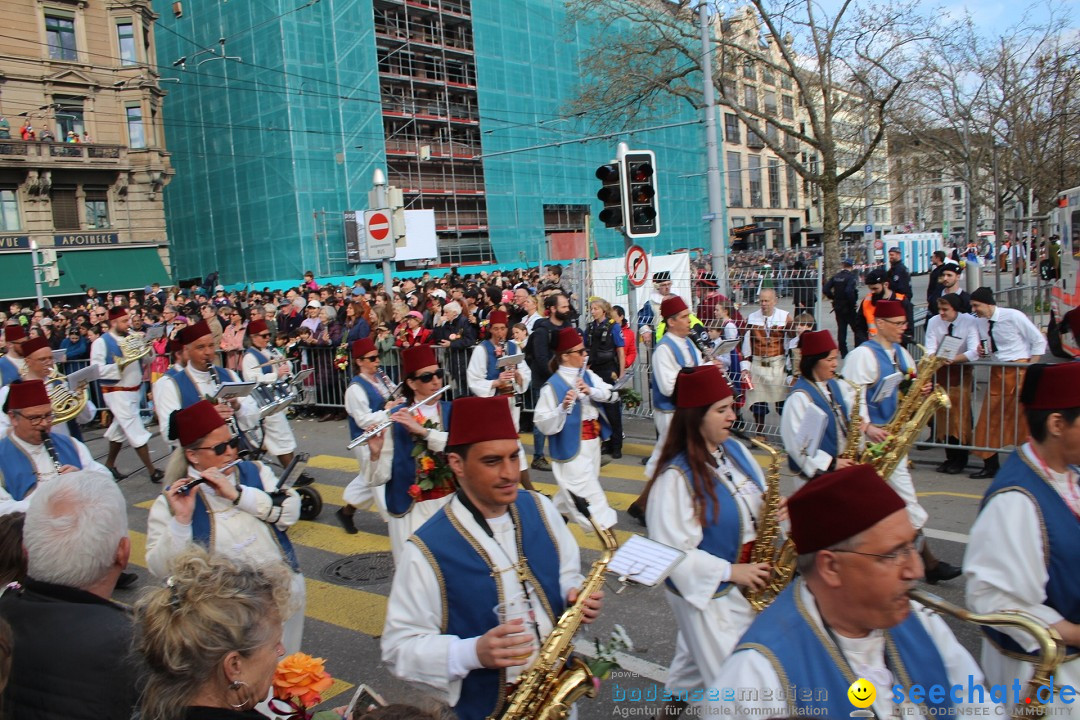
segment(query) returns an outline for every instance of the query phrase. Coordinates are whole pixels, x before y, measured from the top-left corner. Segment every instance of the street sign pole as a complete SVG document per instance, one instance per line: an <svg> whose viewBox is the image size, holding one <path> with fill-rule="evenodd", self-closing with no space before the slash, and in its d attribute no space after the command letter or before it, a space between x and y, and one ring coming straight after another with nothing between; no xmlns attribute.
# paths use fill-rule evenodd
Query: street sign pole
<svg viewBox="0 0 1080 720"><path fill-rule="evenodd" d="M387 183L385 175L382 169L378 168L374 170L373 179L373 198L375 207L370 209L385 209L389 207L388 200ZM392 258L386 258L382 260L383 282L383 291L388 293L391 292L392 283L391 272L391 262Z"/></svg>
<svg viewBox="0 0 1080 720"><path fill-rule="evenodd" d="M30 246L31 248L31 260L34 276L34 281L36 294L37 306L39 308L43 307L42 272L42 268L39 262L39 255L37 241L32 241Z"/></svg>

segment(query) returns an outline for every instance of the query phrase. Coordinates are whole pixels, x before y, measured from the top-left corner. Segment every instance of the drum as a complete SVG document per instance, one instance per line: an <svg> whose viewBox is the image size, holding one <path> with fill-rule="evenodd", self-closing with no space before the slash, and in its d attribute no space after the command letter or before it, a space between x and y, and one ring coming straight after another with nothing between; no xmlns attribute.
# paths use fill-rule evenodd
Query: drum
<svg viewBox="0 0 1080 720"><path fill-rule="evenodd" d="M280 380L271 384L261 384L251 392L260 410L260 417L265 417L282 411L299 398L297 391L288 380Z"/></svg>

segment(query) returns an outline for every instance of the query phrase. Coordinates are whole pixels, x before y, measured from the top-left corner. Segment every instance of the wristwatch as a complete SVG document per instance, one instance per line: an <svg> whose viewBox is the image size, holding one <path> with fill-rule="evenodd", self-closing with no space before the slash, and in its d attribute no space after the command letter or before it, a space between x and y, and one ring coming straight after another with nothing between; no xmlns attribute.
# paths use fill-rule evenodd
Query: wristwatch
<svg viewBox="0 0 1080 720"><path fill-rule="evenodd" d="M236 497L232 500L232 504L235 506L239 504L243 488L243 486L237 481L235 488L237 493Z"/></svg>

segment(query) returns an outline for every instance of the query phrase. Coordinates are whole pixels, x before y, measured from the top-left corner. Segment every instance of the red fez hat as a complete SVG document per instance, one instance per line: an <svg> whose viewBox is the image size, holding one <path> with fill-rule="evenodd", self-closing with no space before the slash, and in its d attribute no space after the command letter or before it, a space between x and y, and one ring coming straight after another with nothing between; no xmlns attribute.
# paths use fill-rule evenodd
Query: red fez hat
<svg viewBox="0 0 1080 720"><path fill-rule="evenodd" d="M712 364L708 364L700 366L681 369L676 378L675 389L676 407L681 408L687 408L709 406L733 395L733 391L719 367Z"/></svg>
<svg viewBox="0 0 1080 720"><path fill-rule="evenodd" d="M1080 340L1080 309L1074 309L1067 312L1062 319L1062 324L1066 325L1074 340Z"/></svg>
<svg viewBox="0 0 1080 720"><path fill-rule="evenodd" d="M560 354L568 351L584 343L582 336L576 327L564 327L559 332L557 339L556 353Z"/></svg>
<svg viewBox="0 0 1080 720"><path fill-rule="evenodd" d="M20 350L21 354L24 358L39 350L50 347L48 340L40 336L38 337L29 339L24 342Z"/></svg>
<svg viewBox="0 0 1080 720"><path fill-rule="evenodd" d="M455 399L451 407L451 418L447 447L467 445L479 442L494 440L517 440L518 436L506 397L482 397L471 396Z"/></svg>
<svg viewBox="0 0 1080 720"><path fill-rule="evenodd" d="M1028 366L1021 391L1020 400L1026 410L1061 410L1080 407L1080 363L1066 362L1051 364L1036 364Z"/></svg>
<svg viewBox="0 0 1080 720"><path fill-rule="evenodd" d="M267 331L268 327L266 321L263 319L256 319L250 321L247 326L246 330L247 336L255 335Z"/></svg>
<svg viewBox="0 0 1080 720"><path fill-rule="evenodd" d="M177 334L177 338L182 344L186 346L207 335L211 335L211 331L208 325L203 319L198 322L181 329Z"/></svg>
<svg viewBox="0 0 1080 720"><path fill-rule="evenodd" d="M25 329L19 324L10 324L4 326L5 341L9 342L13 342L25 339L26 335Z"/></svg>
<svg viewBox="0 0 1080 720"><path fill-rule="evenodd" d="M665 320L689 308L681 296L676 295L665 299L661 304L660 311L661 318Z"/></svg>
<svg viewBox="0 0 1080 720"><path fill-rule="evenodd" d="M438 364L434 350L431 346L425 345L417 345L406 349L401 353L402 359L403 371L406 377L410 377L419 370L427 367L434 366Z"/></svg>
<svg viewBox="0 0 1080 720"><path fill-rule="evenodd" d="M812 480L788 499L788 506L791 528L790 535L799 554L813 553L840 543L868 529L890 515L905 508L904 501L877 473L870 464L859 464L822 475Z"/></svg>
<svg viewBox="0 0 1080 720"><path fill-rule="evenodd" d="M491 312L488 319L489 321L489 326L500 324L507 325L509 320L507 312L497 310Z"/></svg>
<svg viewBox="0 0 1080 720"><path fill-rule="evenodd" d="M800 336L799 347L804 356L809 356L826 354L834 350L838 349L831 333L827 330L819 331L806 331Z"/></svg>
<svg viewBox="0 0 1080 720"><path fill-rule="evenodd" d="M216 429L227 424L217 411L215 405L207 400L201 400L191 405L171 413L169 429L169 438L178 441L181 447L185 447L204 437Z"/></svg>
<svg viewBox="0 0 1080 720"><path fill-rule="evenodd" d="M373 340L369 336L355 341L351 344L351 354L354 359L360 358L376 350Z"/></svg>
<svg viewBox="0 0 1080 720"><path fill-rule="evenodd" d="M34 380L16 381L9 385L9 391L4 406L4 412L51 404L50 400L43 381L35 379Z"/></svg>
<svg viewBox="0 0 1080 720"><path fill-rule="evenodd" d="M110 321L125 317L128 315L128 310L123 307L117 307L115 306L110 309L108 313L108 317Z"/></svg>
<svg viewBox="0 0 1080 720"><path fill-rule="evenodd" d="M875 315L876 318L906 318L907 316L904 306L901 302L894 300L880 300L874 305Z"/></svg>

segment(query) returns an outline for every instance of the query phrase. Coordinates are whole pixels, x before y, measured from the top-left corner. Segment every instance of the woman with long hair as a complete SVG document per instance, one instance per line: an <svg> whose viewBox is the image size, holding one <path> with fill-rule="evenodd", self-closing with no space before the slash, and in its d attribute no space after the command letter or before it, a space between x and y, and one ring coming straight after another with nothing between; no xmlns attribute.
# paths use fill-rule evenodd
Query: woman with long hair
<svg viewBox="0 0 1080 720"><path fill-rule="evenodd" d="M667 596L679 628L675 654L668 673L668 690L678 693L706 688L717 675L720 667L756 615L743 593L747 589L762 589L769 578L770 566L748 562L761 520L765 482L762 469L746 448L731 436L730 428L736 419L732 389L717 366L710 364L681 370L675 384L675 407L667 437L658 459L657 472L645 489L648 537L686 552L686 558L673 569L667 582Z"/></svg>
<svg viewBox="0 0 1080 720"><path fill-rule="evenodd" d="M351 346L353 342L371 335L371 326L368 320L371 311L366 302L362 300L345 303L345 317L342 330L344 338L344 343Z"/></svg>
<svg viewBox="0 0 1080 720"><path fill-rule="evenodd" d="M608 383L614 383L624 374L626 367L626 360L623 334L620 325L616 322L610 303L600 297L593 297L589 306L592 319L586 329L586 338L589 351L588 368ZM611 436L602 446L602 452L618 460L622 455L623 433L620 401L616 397L613 402L607 403L604 407L608 421L611 427Z"/></svg>

